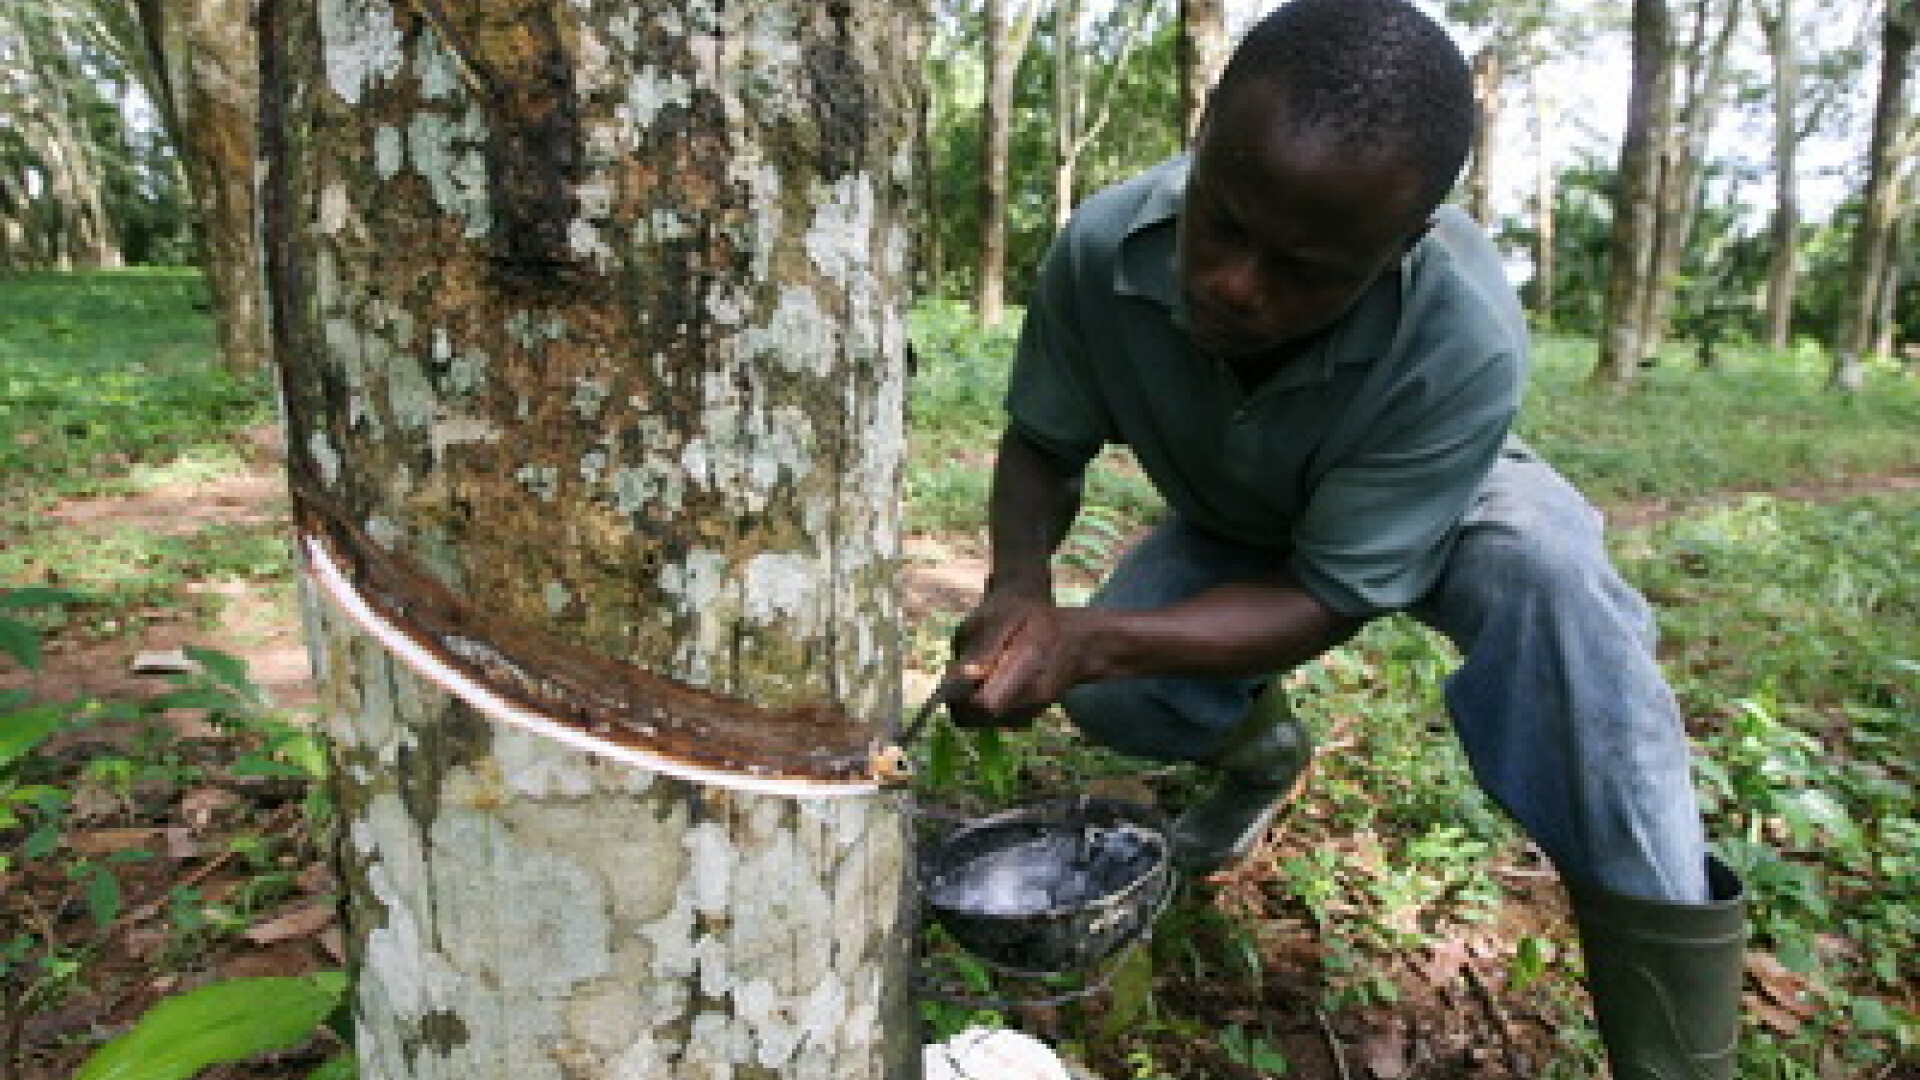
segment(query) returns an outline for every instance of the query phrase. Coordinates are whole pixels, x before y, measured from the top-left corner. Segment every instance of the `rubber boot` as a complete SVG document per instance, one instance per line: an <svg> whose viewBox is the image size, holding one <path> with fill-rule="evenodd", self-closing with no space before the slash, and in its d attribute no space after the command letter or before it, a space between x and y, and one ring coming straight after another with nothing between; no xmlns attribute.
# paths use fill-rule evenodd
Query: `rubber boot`
<svg viewBox="0 0 1920 1080"><path fill-rule="evenodd" d="M1172 833L1175 861L1183 870L1209 874L1232 866L1247 857L1276 815L1299 790L1312 756L1311 738L1305 728L1293 715L1284 689L1275 678L1253 703L1221 749L1204 764L1217 772L1213 790L1176 819Z"/></svg>
<svg viewBox="0 0 1920 1080"><path fill-rule="evenodd" d="M1697 906L1668 904L1622 895L1569 880L1567 886L1586 958L1588 985L1614 1080L1728 1080L1734 1073L1746 936L1745 895L1740 881L1724 864L1708 858L1709 904Z"/></svg>

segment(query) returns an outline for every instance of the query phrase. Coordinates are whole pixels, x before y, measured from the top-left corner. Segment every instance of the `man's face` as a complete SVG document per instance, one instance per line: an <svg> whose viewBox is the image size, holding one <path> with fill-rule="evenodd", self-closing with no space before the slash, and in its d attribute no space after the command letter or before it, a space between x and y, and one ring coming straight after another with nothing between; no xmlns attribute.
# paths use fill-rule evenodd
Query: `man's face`
<svg viewBox="0 0 1920 1080"><path fill-rule="evenodd" d="M1420 177L1415 169L1387 155L1336 153L1312 138L1285 138L1273 117L1285 105L1256 84L1218 99L1198 139L1180 223L1178 266L1192 338L1202 350L1229 359L1250 358L1310 336L1337 320L1365 290L1424 231L1426 207L1419 204Z"/></svg>

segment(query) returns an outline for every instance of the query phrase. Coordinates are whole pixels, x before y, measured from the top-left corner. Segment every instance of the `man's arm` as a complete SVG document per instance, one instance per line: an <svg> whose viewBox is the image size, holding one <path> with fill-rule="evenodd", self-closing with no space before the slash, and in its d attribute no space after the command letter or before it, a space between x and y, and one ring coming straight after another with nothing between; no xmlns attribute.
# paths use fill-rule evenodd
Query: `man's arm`
<svg viewBox="0 0 1920 1080"><path fill-rule="evenodd" d="M985 594L957 635L955 673L978 688L955 712L962 723L1027 719L1080 683L1117 678L1170 674L1236 676L1285 670L1311 659L1354 634L1365 620L1338 614L1285 578L1278 567L1270 580L1226 584L1164 608L1136 612L1055 605L1049 559L1064 537L1080 504L1081 472L1064 470L1053 458L1011 430L1003 437L991 501L992 568Z"/></svg>
<svg viewBox="0 0 1920 1080"><path fill-rule="evenodd" d="M990 573L986 585L986 593L1007 592L1052 601L1051 557L1063 541L1080 508L1084 470L1069 470L1011 427L1004 432L999 447L989 505Z"/></svg>

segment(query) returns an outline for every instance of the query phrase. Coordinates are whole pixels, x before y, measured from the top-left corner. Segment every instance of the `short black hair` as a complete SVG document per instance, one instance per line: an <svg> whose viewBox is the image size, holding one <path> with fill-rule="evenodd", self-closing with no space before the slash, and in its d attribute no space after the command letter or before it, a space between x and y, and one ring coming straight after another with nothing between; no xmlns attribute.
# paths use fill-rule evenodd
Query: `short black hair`
<svg viewBox="0 0 1920 1080"><path fill-rule="evenodd" d="M1446 198L1465 161L1472 141L1477 111L1467 62L1450 36L1434 20L1405 0L1288 0L1258 21L1237 45L1216 87L1214 98L1256 83L1277 92L1287 104L1281 119L1292 130L1332 139L1336 146L1369 154L1398 153L1422 172L1426 210Z"/></svg>

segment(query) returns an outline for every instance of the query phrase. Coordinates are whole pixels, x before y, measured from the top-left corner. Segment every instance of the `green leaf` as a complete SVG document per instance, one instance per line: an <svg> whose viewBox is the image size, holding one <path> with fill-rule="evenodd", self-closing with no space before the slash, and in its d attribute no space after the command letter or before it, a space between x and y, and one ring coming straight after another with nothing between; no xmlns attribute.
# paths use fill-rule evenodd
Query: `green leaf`
<svg viewBox="0 0 1920 1080"><path fill-rule="evenodd" d="M117 876L106 866L97 865L89 869L84 886L86 904L95 924L103 928L110 926L121 911L122 895Z"/></svg>
<svg viewBox="0 0 1920 1080"><path fill-rule="evenodd" d="M0 610L87 602L88 598L82 594L69 590L47 587L27 587L21 588L0 590Z"/></svg>
<svg viewBox="0 0 1920 1080"><path fill-rule="evenodd" d="M40 636L34 628L17 620L0 618L0 651L12 656L18 664L29 670L39 671L41 656Z"/></svg>
<svg viewBox="0 0 1920 1080"><path fill-rule="evenodd" d="M64 714L59 704L48 704L0 716L0 770L29 753L61 726Z"/></svg>
<svg viewBox="0 0 1920 1080"><path fill-rule="evenodd" d="M258 700L261 692L249 676L247 664L244 658L216 650L186 645L182 650L186 656L200 666L202 670L216 682L233 690L247 700Z"/></svg>
<svg viewBox="0 0 1920 1080"><path fill-rule="evenodd" d="M165 999L153 1006L128 1033L104 1045L85 1062L73 1080L187 1080L208 1065L242 1060L264 1053L292 1048L308 1038L345 992L347 981L343 972L325 972L303 977L259 977L228 980Z"/></svg>
<svg viewBox="0 0 1920 1080"><path fill-rule="evenodd" d="M357 1065L354 1055L351 1051L345 1051L331 1058L307 1075L306 1080L354 1080L358 1076Z"/></svg>

